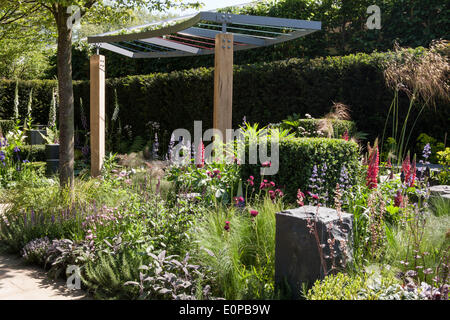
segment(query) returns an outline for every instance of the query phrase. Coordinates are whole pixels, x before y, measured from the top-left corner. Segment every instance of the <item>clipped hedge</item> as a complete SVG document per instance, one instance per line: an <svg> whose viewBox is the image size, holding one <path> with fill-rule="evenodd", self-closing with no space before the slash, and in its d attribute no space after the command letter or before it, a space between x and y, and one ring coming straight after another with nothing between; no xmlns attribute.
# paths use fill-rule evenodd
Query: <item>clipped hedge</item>
<svg viewBox="0 0 450 320"><path fill-rule="evenodd" d="M25 160L25 159L31 162L46 162L45 145L26 145L21 147L21 152L20 150L19 155L21 160Z"/></svg>
<svg viewBox="0 0 450 320"><path fill-rule="evenodd" d="M4 135L10 131L12 131L15 127L15 122L12 120L0 120L0 133L2 133Z"/></svg>
<svg viewBox="0 0 450 320"><path fill-rule="evenodd" d="M327 167L325 187L329 194L332 200L335 188L339 180L342 166L345 165L351 184L355 184L360 171L359 152L359 148L357 144L353 142L340 139L316 138L302 138L286 139L280 140L279 151L280 156L279 163L279 171L277 175L264 177L266 179L271 180L284 189L288 201L294 201L299 188L304 192L309 191L310 178L312 174L314 165L320 166L326 163ZM246 181L251 174L255 177L260 177L260 165L242 164L242 179Z"/></svg>
<svg viewBox="0 0 450 320"><path fill-rule="evenodd" d="M308 113L315 118L320 118L329 112L334 101L349 105L351 117L360 131L367 133L371 140L381 135L389 108L393 98L393 91L387 87L383 75L384 65L396 57L391 53L374 53L312 59L290 59L276 62L234 66L233 101L233 125L236 129L242 122L244 115L249 122L264 125L271 123L277 123L295 113L301 115ZM147 141L151 138L149 131L149 121L158 122L169 138L172 131L178 128L192 130L194 120L202 120L204 129L212 127L214 86L213 69L200 68L189 70L113 79L108 79L106 83L106 102L107 122L111 119L114 109L114 92L116 88L120 107L119 118L123 130L127 125L129 130L123 131L122 135L141 136ZM56 81L19 81L20 116L25 117L29 91L33 88L33 109L32 114L36 123L48 124L48 112L51 100L52 89L56 87ZM440 101L436 108L427 108L422 112L410 141L415 141L418 135L424 132L442 142L449 126L450 108L448 101ZM13 116L15 81L0 81L0 118L7 119ZM75 107L75 126L81 129L80 98L82 98L85 112L89 115L89 81L74 81ZM409 101L405 95L401 93L399 118L400 124L406 116ZM410 120L416 117L419 108L415 108L410 116ZM391 120L388 124L387 132L391 132ZM161 146L167 140L159 137ZM424 48L415 50L420 53Z"/></svg>

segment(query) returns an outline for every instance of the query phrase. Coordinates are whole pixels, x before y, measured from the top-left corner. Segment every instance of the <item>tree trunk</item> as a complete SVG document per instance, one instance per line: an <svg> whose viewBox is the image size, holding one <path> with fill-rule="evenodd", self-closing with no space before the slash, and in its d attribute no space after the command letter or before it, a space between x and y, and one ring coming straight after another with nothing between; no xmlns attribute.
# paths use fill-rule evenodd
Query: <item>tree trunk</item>
<svg viewBox="0 0 450 320"><path fill-rule="evenodd" d="M67 21L70 16L67 12L67 8L63 6L59 6L55 16L57 22L58 36L57 59L58 90L59 94L59 128L60 136L59 161L60 165L59 174L61 186L70 186L73 190L74 174L74 102L72 78L72 30L68 28Z"/></svg>

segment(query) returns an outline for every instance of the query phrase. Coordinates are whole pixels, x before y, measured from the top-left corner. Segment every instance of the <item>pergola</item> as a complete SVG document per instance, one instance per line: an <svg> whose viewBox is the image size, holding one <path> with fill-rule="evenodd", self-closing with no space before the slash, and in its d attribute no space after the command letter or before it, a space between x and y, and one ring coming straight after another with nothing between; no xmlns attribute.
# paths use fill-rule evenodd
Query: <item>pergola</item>
<svg viewBox="0 0 450 320"><path fill-rule="evenodd" d="M158 23L147 25L147 27L160 27L156 29L137 33L117 34L110 33L89 37L88 42L104 49L132 58L151 58L178 57L198 55L215 54L214 85L214 107L213 126L221 131L225 138L226 129L232 129L232 96L233 74L233 52L272 45L305 36L321 29L321 22L259 16L240 15L212 12L201 12L192 16L168 20ZM97 53L90 59L90 112L91 134L91 176L98 176L101 170L103 158L105 154L105 57ZM180 20L184 20L173 25L163 26Z"/></svg>

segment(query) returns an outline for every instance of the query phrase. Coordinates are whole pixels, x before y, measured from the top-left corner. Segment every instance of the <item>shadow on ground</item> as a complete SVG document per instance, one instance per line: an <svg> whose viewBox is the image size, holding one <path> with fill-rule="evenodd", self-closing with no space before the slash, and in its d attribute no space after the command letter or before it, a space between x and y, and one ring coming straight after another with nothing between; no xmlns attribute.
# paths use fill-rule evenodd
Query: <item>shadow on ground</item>
<svg viewBox="0 0 450 320"><path fill-rule="evenodd" d="M19 257L12 255L0 253L0 300L73 300L90 299L85 292L78 290L70 290L66 287L66 283L62 280L54 280L49 278L44 270L37 267L26 265L24 261Z"/></svg>

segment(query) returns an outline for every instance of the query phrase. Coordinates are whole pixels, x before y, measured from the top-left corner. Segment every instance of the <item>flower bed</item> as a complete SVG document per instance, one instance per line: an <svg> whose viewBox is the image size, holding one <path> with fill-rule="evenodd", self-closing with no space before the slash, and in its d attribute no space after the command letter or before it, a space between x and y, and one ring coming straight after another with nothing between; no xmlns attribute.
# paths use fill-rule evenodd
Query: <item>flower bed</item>
<svg viewBox="0 0 450 320"><path fill-rule="evenodd" d="M13 176L14 187L0 194L0 202L11 204L0 220L0 245L11 252L20 253L27 262L40 265L56 277L67 277L70 265L79 267L83 288L98 298L133 299L281 299L290 297L275 286L275 212L304 205L328 206L353 214L353 259L344 266L333 268L326 272L327 277L301 294L308 299L448 299L449 241L447 234L450 224L448 203L437 203L429 198L429 176L417 169L414 159L406 158L398 173L392 165L379 162L378 145L370 147L366 162L361 166L358 145L354 142L339 139L283 137L280 143L280 170L277 176L260 176L259 169L270 166L271 162L251 166L235 163L227 164L205 161L202 151L201 164L174 165L169 162L144 163L141 168L126 168L119 165L114 157L106 159L101 178L96 179L77 177L73 193L60 187L54 180L45 178L30 167L31 180ZM16 153L9 139L7 157L13 160ZM426 166L429 153L425 151L420 160ZM345 285L350 289L344 292L335 286ZM9 171L18 162L11 162Z"/></svg>

